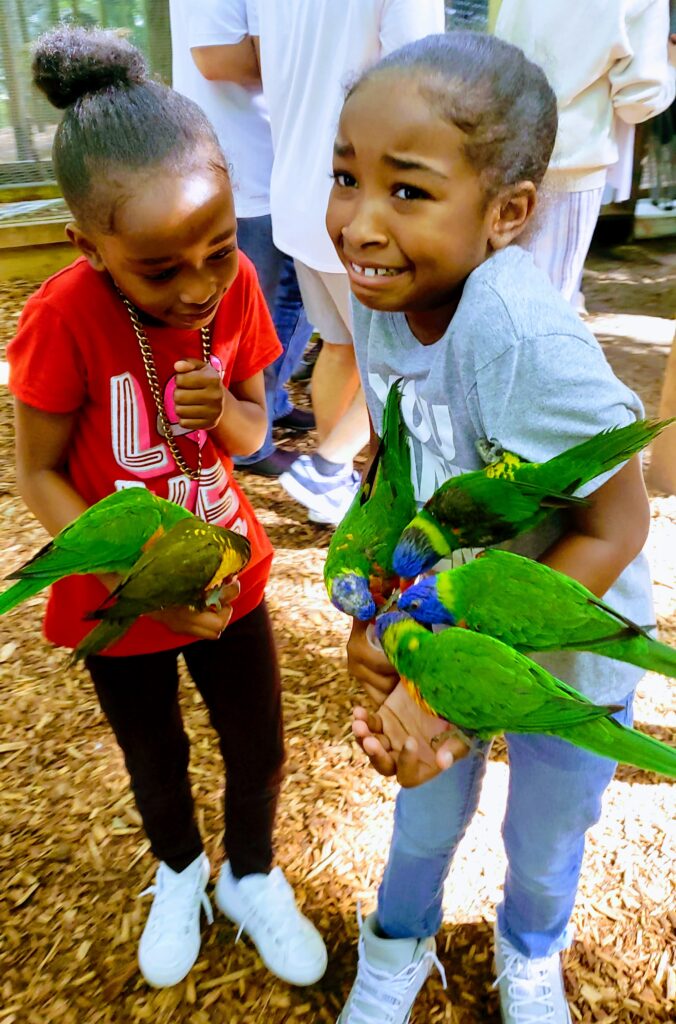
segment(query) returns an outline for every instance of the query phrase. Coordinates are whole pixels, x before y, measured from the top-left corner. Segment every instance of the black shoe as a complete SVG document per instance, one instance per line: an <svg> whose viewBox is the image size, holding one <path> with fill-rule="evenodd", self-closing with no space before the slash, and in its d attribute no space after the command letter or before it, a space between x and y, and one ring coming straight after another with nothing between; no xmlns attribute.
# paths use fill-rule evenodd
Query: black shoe
<svg viewBox="0 0 676 1024"><path fill-rule="evenodd" d="M291 376L292 382L302 382L310 379L318 356L322 346L322 338L313 334L309 344L299 363L297 368Z"/></svg>
<svg viewBox="0 0 676 1024"><path fill-rule="evenodd" d="M273 421L273 426L296 432L305 432L315 428L315 419L314 414L310 411L294 406L290 413Z"/></svg>
<svg viewBox="0 0 676 1024"><path fill-rule="evenodd" d="M234 467L241 471L263 476L268 477L277 477L289 469L293 462L298 458L300 452L277 448L271 455L254 463Z"/></svg>

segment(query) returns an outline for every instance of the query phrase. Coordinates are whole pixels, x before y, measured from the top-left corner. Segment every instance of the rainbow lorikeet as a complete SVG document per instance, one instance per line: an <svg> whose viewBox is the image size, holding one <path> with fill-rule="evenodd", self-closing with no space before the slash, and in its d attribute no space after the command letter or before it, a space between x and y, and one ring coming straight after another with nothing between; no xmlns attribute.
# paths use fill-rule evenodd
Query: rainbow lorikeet
<svg viewBox="0 0 676 1024"><path fill-rule="evenodd" d="M589 651L671 676L676 676L676 650L650 637L646 630L616 611L577 581L545 565L514 553L493 549L484 552L476 559L456 568L427 577L413 584L398 600L398 607L422 623L464 627L493 637L524 653L557 650Z"/></svg>
<svg viewBox="0 0 676 1024"><path fill-rule="evenodd" d="M402 530L415 514L416 505L411 477L411 460L407 430L400 413L401 393L398 380L390 387L384 408L382 436L375 456L367 474L345 516L332 537L324 567L324 579L331 602L342 612L366 622L375 616L377 605L382 604L399 584L399 578L392 570L392 555Z"/></svg>
<svg viewBox="0 0 676 1024"><path fill-rule="evenodd" d="M595 704L524 655L492 637L463 629L450 629L434 634L402 611L384 613L376 621L376 634L387 656L415 697L432 713L448 720L465 733L486 740L503 733L544 734L556 736L598 755L676 778L676 750L634 729L623 726L610 717L620 707Z"/></svg>
<svg viewBox="0 0 676 1024"><path fill-rule="evenodd" d="M144 552L102 605L86 617L102 621L76 646L73 659L84 658L105 649L124 635L139 616L166 608L188 606L201 609L218 604L221 586L244 568L250 559L251 549L249 540L237 533L192 517L177 523Z"/></svg>
<svg viewBox="0 0 676 1024"><path fill-rule="evenodd" d="M455 476L441 484L403 532L393 556L393 567L402 578L412 578L430 568L440 559L461 548L485 547L505 541L538 525L553 509L580 506L588 503L573 495L581 486L630 458L651 442L673 419L659 421L640 420L626 426L606 430L543 463L528 463L513 453L505 452L499 461L482 469Z"/></svg>
<svg viewBox="0 0 676 1024"><path fill-rule="evenodd" d="M188 510L156 495L143 486L132 486L114 492L88 508L62 530L31 559L8 576L18 581L0 594L0 614L7 612L27 598L60 579L69 575L95 573L126 573L146 548L176 523L186 518L194 518Z"/></svg>

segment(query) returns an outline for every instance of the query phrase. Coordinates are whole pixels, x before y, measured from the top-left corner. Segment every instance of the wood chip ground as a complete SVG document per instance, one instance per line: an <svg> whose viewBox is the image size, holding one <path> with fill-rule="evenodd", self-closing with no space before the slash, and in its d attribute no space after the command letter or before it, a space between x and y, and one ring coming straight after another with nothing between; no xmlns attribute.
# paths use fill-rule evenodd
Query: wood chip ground
<svg viewBox="0 0 676 1024"><path fill-rule="evenodd" d="M136 967L136 946L149 903L138 895L152 880L155 867L129 792L122 762L84 673L68 668L65 655L41 640L42 596L0 619L0 867L0 1024L242 1024L334 1021L352 984L356 954L356 905L371 910L389 839L395 787L372 772L350 738L350 708L360 695L346 673L343 654L348 624L326 601L320 571L330 533L310 524L274 481L242 478L278 551L268 594L277 632L284 681L288 760L277 834L278 855L302 907L326 937L330 965L321 983L296 990L271 977L246 939L235 944L235 929L220 916L205 930L200 958L186 981L169 990L153 991L142 982ZM645 772L621 769L607 792L602 819L590 834L574 921L578 933L564 960L574 1024L663 1024L676 1018L675 786ZM506 865L499 832L507 785L507 765L499 743L490 763L479 811L460 848L448 882L438 949L448 977L447 991L432 977L416 1006L412 1024L497 1024L499 1017L492 982L492 923ZM591 258L586 278L587 303L603 327L599 335L617 372L640 392L650 414L655 414L668 343L642 341L631 334L635 314L668 317L669 267L647 245ZM191 771L200 823L215 875L221 860L221 770L215 740L202 704L186 679L181 700L192 743ZM43 544L45 535L17 497L12 461L11 401L5 387L0 388L0 546L4 576ZM676 498L653 496L650 544L656 604L664 638L676 644ZM649 674L641 686L636 707L637 725L654 736L676 743L673 684ZM10 338L22 304L35 285L29 282L0 287L0 336ZM627 327L604 335L608 322L625 315ZM308 401L303 387L295 388L299 403ZM247 669L234 668L234 686Z"/></svg>

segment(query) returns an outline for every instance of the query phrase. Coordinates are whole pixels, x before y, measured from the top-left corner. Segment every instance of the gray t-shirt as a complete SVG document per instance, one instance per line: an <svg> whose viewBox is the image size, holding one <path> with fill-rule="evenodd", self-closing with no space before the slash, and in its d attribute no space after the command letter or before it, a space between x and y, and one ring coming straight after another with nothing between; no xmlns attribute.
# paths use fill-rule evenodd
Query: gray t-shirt
<svg viewBox="0 0 676 1024"><path fill-rule="evenodd" d="M443 337L433 345L422 346L409 329L404 313L383 313L367 309L353 299L355 350L374 428L380 432L384 402L391 383L403 377L402 413L411 435L412 475L418 501L422 504L447 477L484 466L476 443L488 442L539 463L607 428L626 424L644 415L639 398L615 377L597 341L524 250L514 245L493 255L469 275L457 310ZM616 702L634 690L643 670L620 662L588 654L559 653L537 656L538 662L597 702ZM646 559L641 553L625 570L604 597L614 608L645 626L654 622L650 575ZM563 518L552 517L547 523L505 546L534 558L544 551L564 529ZM594 492L610 474L582 487L580 494ZM471 552L460 552L455 559L471 557Z"/></svg>

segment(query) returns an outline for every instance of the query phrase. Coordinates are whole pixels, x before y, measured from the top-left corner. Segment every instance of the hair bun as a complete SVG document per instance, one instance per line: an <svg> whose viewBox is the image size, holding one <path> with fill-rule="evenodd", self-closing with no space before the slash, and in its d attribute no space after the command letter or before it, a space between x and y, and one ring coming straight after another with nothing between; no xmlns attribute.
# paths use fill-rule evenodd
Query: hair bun
<svg viewBox="0 0 676 1024"><path fill-rule="evenodd" d="M64 109L83 96L111 87L121 87L143 83L148 80L148 69L144 58L140 51L125 39L113 31L75 27L60 27L42 36L35 45L32 70L34 83L55 107Z"/></svg>

